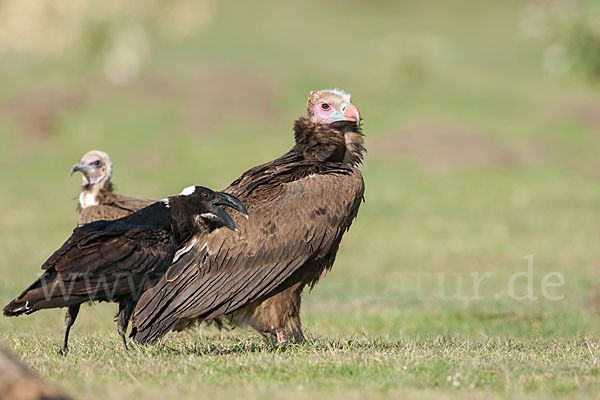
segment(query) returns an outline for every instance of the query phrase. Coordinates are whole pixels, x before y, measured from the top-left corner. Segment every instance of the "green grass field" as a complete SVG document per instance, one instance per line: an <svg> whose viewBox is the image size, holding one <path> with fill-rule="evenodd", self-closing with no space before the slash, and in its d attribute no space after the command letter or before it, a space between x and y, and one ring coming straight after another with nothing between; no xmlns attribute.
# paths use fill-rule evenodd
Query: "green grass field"
<svg viewBox="0 0 600 400"><path fill-rule="evenodd" d="M96 147L109 153L115 166L114 182L124 194L161 198L194 183L222 189L246 169L279 156L292 145L292 121L305 112L305 100L311 89L340 87L350 92L363 117L368 152L363 168L367 200L343 242L333 270L303 300L302 318L309 342L281 350L265 344L255 332L238 329L226 333L206 326L167 336L158 346L122 351L113 319L117 306L104 304L84 307L71 336L71 352L66 358L58 355L63 329L63 310L53 310L15 319L0 318L0 339L44 378L80 399L185 398L238 396L245 398L412 398L416 399L597 398L600 393L600 245L600 158L600 98L598 90L577 77L548 75L543 71L544 42L524 36L520 27L524 5L521 1L485 2L476 1L428 2L373 1L215 3L213 17L198 35L176 41L158 38L137 82L124 86L109 85L94 68L75 68L58 59L39 62L16 61L0 63L0 300L4 305L40 274L39 265L68 237L77 219L75 208L81 178L68 176L69 168L87 151Z"/></svg>

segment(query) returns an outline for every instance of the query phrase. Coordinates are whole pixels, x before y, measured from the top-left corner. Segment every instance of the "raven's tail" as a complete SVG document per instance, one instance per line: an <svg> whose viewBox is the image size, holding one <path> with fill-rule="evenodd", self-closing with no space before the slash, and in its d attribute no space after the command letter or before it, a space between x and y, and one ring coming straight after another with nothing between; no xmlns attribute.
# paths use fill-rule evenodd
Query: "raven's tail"
<svg viewBox="0 0 600 400"><path fill-rule="evenodd" d="M28 301L22 302L15 299L8 304L3 308L3 315L9 317L17 316L25 314L29 314L35 311L31 306Z"/></svg>
<svg viewBox="0 0 600 400"><path fill-rule="evenodd" d="M12 317L35 312L41 309L66 307L71 305L80 304L90 299L83 287L83 283L72 284L58 279L58 275L54 269L46 271L17 297L3 308L3 316Z"/></svg>

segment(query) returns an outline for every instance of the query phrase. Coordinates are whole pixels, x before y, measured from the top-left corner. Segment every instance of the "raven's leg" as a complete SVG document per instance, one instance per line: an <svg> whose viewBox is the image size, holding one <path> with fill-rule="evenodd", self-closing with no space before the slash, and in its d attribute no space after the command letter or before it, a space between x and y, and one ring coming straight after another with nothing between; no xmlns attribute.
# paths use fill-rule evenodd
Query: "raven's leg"
<svg viewBox="0 0 600 400"><path fill-rule="evenodd" d="M129 321L134 310L136 302L130 298L119 301L119 312L117 318L117 326L118 332L122 339L123 344L126 351L128 351L126 336L127 329Z"/></svg>
<svg viewBox="0 0 600 400"><path fill-rule="evenodd" d="M65 330L63 346L60 353L65 356L68 354L68 341L70 330L74 323L78 315L80 308L80 304L69 306L67 311L65 315Z"/></svg>

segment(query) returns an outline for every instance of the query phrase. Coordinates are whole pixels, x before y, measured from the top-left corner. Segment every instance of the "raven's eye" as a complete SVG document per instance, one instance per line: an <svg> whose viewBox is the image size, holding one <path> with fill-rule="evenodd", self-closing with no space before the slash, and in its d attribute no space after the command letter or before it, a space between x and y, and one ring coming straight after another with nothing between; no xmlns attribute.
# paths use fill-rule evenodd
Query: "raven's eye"
<svg viewBox="0 0 600 400"><path fill-rule="evenodd" d="M101 167L102 166L102 162L99 160L97 160L93 162L93 166L97 168Z"/></svg>
<svg viewBox="0 0 600 400"><path fill-rule="evenodd" d="M330 105L326 103L322 103L324 104L321 104L321 109L325 111L328 111L330 109Z"/></svg>

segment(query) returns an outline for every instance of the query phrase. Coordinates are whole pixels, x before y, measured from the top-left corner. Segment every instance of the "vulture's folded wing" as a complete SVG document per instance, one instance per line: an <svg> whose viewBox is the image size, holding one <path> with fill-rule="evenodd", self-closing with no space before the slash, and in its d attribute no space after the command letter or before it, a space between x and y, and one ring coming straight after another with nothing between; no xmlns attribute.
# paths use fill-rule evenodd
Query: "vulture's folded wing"
<svg viewBox="0 0 600 400"><path fill-rule="evenodd" d="M245 220L238 215L233 218L241 232L237 233L221 229L206 235L196 235L175 257L175 261L157 285L144 293L134 313L132 336L139 342L153 342L169 331L180 318L215 318L234 311L274 291L296 272L307 262L321 260L329 256L332 245L337 245L342 235L356 215L364 190L362 176L356 168L341 167L293 180L283 181L274 186L266 176L264 182L267 190L256 187L249 191L247 186L239 192L232 188L232 193L239 197L247 205L249 218ZM329 267L333 263L333 259L328 262Z"/></svg>

